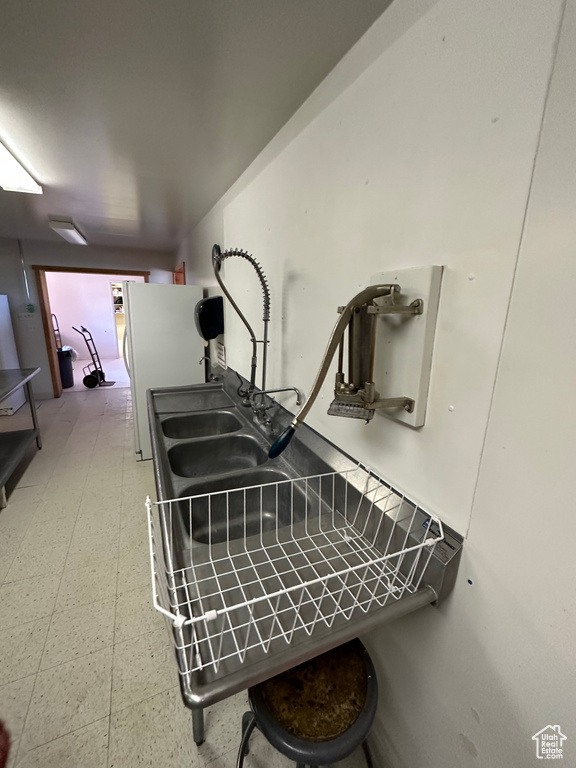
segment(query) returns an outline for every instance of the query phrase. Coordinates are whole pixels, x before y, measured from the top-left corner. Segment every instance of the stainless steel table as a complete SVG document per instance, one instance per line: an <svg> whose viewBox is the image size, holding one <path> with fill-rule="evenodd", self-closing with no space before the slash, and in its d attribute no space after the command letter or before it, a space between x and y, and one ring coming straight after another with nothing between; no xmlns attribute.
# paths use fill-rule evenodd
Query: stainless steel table
<svg viewBox="0 0 576 768"><path fill-rule="evenodd" d="M0 433L0 508L4 508L6 504L5 484L24 456L30 444L35 440L39 450L42 446L32 387L31 379L39 373L40 368L20 368L0 370L0 403L24 385L32 417L33 429L17 430Z"/></svg>

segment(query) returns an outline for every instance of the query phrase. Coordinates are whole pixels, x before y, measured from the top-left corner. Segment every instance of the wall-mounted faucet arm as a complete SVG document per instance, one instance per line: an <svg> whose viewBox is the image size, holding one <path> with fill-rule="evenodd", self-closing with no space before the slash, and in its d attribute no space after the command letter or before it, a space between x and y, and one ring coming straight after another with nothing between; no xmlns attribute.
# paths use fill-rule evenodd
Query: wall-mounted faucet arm
<svg viewBox="0 0 576 768"><path fill-rule="evenodd" d="M276 388L258 391L254 391L250 393L249 398L254 403L256 396L262 396L266 394L278 393L292 391L296 393L296 404L301 406L302 397L302 393L297 387L291 386Z"/></svg>

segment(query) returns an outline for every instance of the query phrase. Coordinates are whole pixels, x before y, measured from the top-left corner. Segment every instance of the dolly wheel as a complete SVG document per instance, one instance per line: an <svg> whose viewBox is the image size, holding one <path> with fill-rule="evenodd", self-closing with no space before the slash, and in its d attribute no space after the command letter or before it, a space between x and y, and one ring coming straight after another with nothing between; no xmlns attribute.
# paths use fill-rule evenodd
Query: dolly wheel
<svg viewBox="0 0 576 768"><path fill-rule="evenodd" d="M92 374L88 374L83 378L83 382L84 386L91 389L91 388L95 388L98 384L98 378Z"/></svg>

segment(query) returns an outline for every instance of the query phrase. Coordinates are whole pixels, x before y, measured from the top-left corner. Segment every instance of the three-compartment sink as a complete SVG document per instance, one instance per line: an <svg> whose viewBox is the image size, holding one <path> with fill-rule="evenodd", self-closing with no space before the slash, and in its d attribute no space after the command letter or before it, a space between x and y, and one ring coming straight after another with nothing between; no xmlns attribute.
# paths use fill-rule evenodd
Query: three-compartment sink
<svg viewBox="0 0 576 768"><path fill-rule="evenodd" d="M195 619L194 627L174 624L174 639L183 699L194 710L205 707L376 626L376 622L398 617L443 598L451 591L456 576L462 537L444 525L445 542L434 550L426 566L426 579L420 587L396 600L395 583L389 582L390 599L385 603L370 602L372 609L354 613L353 621L328 616L326 624L316 620L321 607L333 605L332 595L314 592L316 584L335 568L333 539L325 538L323 558L307 543L297 552L291 542L324 532L325 509L338 516L349 506L359 529L385 551L415 550L430 527L430 517L420 509L415 520L406 514L404 497L383 483L379 486L396 504L387 504L383 525L369 511L381 500L363 500L364 490L347 479L359 464L305 424L280 457L268 459L269 446L294 417L279 405L268 410L272 425L259 421L237 394L238 384L235 372L226 371L224 382L148 391L148 401L156 484L160 510L158 535L152 535L160 561L169 554L169 570L158 568L154 585L170 580L162 610L172 615L181 602ZM272 630L302 600L313 613L314 633L300 632L288 644L282 636L271 649L259 639L258 623L267 620L266 603L258 603L263 579L279 579L273 592L278 619L271 619ZM407 579L412 573L412 555L383 558L377 569L362 548L354 550L342 583L345 594L364 596L363 590L378 582L380 570L394 567ZM291 594L290 575L300 568L306 569L305 599ZM234 633L253 622L256 628L247 634L239 647L231 645L231 623L241 610ZM283 630L290 635L312 618L297 611L301 619L292 619ZM213 647L207 645L209 637L222 652L222 662L211 666ZM321 478L341 477L337 487ZM256 574L241 581L241 570ZM274 566L272 558L282 550L282 555ZM230 568L231 558L237 558L235 570ZM346 546L357 547L353 537ZM237 599L238 606L223 604ZM360 585L354 575L362 573Z"/></svg>
<svg viewBox="0 0 576 768"><path fill-rule="evenodd" d="M162 498L185 499L174 506L179 511L177 525L185 549L188 541L198 545L211 545L268 532L300 521L304 516L305 500L289 481L304 474L303 470L296 468L283 457L270 460L267 454L270 441L263 434L264 426L255 420L252 410L235 403L223 388L212 385L154 392L153 411L150 415L155 421L153 443L156 447L157 484ZM315 467L317 472L326 471L326 465L322 463Z"/></svg>

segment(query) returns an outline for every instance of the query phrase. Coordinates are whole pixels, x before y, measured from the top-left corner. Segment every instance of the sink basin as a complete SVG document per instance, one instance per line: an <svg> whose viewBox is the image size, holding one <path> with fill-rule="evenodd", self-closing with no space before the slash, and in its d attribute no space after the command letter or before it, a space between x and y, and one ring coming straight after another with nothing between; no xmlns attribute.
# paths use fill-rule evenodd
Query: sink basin
<svg viewBox="0 0 576 768"><path fill-rule="evenodd" d="M162 429L165 436L170 438L181 439L207 437L221 435L236 431L241 427L241 423L235 415L227 411L212 411L208 412L169 417L162 424Z"/></svg>
<svg viewBox="0 0 576 768"><path fill-rule="evenodd" d="M177 475L184 477L203 477L252 468L264 463L267 459L266 451L256 438L248 435L231 435L210 438L193 442L181 443L171 448L168 452L168 457L171 469Z"/></svg>
<svg viewBox="0 0 576 768"><path fill-rule="evenodd" d="M196 484L185 491L186 495L217 494L193 499L189 502L181 502L180 510L186 531L196 543L214 544L273 531L304 519L305 511L305 496L290 483L280 482L289 479L287 474L270 468L246 471L235 478L215 479ZM260 486L252 488L246 486Z"/></svg>

